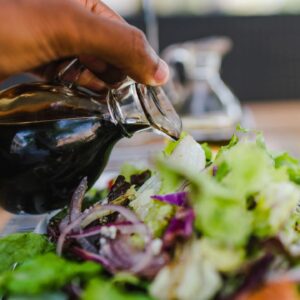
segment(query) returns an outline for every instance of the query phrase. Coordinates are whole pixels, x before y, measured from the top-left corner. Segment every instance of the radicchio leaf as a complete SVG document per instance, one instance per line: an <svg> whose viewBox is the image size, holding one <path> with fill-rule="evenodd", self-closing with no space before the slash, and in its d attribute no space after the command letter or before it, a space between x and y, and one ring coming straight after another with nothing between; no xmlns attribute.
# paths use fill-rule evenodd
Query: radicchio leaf
<svg viewBox="0 0 300 300"><path fill-rule="evenodd" d="M186 206L188 201L187 192L179 192L170 194L162 195L155 195L151 196L151 198L157 200L170 204L180 206Z"/></svg>
<svg viewBox="0 0 300 300"><path fill-rule="evenodd" d="M126 192L131 186L131 184L125 180L125 177L121 175L119 175L116 179L111 188L108 195L108 202L110 202L122 195L126 193Z"/></svg>
<svg viewBox="0 0 300 300"><path fill-rule="evenodd" d="M164 246L164 247L168 248L172 245L173 245L176 240L180 238L185 239L189 238L192 234L193 230L193 224L195 217L193 210L190 208L181 208L171 220L168 227L167 228L163 238Z"/></svg>
<svg viewBox="0 0 300 300"><path fill-rule="evenodd" d="M130 183L136 187L137 188L141 187L151 176L151 171L149 170L145 170L145 171L139 174L137 174L131 175L130 179Z"/></svg>

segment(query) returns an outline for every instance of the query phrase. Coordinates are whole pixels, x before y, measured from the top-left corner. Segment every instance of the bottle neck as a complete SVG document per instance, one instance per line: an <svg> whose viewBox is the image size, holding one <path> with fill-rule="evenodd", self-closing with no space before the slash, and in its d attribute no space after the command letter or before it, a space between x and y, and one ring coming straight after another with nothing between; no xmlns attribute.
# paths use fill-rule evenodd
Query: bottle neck
<svg viewBox="0 0 300 300"><path fill-rule="evenodd" d="M140 103L135 85L135 84L126 81L119 88L115 89L111 89L108 94L107 101L110 114L114 122L119 125L123 132L126 137L130 137L137 131L144 130L151 127ZM128 126L132 127L132 125L141 125L139 126L135 126L136 131L128 130Z"/></svg>
<svg viewBox="0 0 300 300"><path fill-rule="evenodd" d="M136 83L131 80L126 80L119 88L110 90L109 92L107 101L110 113L115 123L118 123L124 132L124 135L129 137L133 135L125 127L131 124L141 125L141 129L150 128L155 129L175 139L179 138L181 130L181 121L179 117L163 91L161 87L151 87Z"/></svg>

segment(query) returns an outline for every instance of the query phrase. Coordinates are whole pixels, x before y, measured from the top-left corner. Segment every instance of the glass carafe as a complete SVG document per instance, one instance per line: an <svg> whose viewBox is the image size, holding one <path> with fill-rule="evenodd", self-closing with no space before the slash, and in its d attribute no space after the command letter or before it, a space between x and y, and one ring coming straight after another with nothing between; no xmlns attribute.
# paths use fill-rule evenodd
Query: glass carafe
<svg viewBox="0 0 300 300"><path fill-rule="evenodd" d="M23 84L0 92L0 206L13 213L42 213L62 207L68 203L75 188L83 177L87 175L89 188L98 179L106 164L112 149L116 142L124 137L130 137L136 132L151 128L164 133L174 138L178 138L181 130L181 121L160 87L148 87L128 79L119 88L110 90L106 97L96 96L81 88L69 83L42 84L44 83Z"/></svg>
<svg viewBox="0 0 300 300"><path fill-rule="evenodd" d="M239 101L236 97L223 81L220 75L220 69L223 55L228 52L231 46L230 40L225 37L214 37L171 46L164 51L164 58L169 64L171 68L171 79L166 87L167 93L172 100L174 105L181 116L184 130L189 132L199 141L208 141L214 143L222 143L229 139L234 131L237 123L241 122L242 114L242 110Z"/></svg>

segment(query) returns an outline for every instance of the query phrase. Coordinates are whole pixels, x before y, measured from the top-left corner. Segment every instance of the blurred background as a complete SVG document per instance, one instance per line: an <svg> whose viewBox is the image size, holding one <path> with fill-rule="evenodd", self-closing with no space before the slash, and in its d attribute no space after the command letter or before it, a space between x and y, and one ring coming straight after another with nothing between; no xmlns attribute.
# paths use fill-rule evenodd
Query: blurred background
<svg viewBox="0 0 300 300"><path fill-rule="evenodd" d="M285 149L300 158L300 117L300 0L152 0L148 1L130 0L104 0L113 7L131 23L147 32L153 46L157 46L161 52L165 53L166 47L187 41L194 41L204 38L226 36L231 42L231 46L223 51L219 52L221 61L219 71L220 78L232 92L230 103L234 102L234 95L238 99L243 110L240 120L245 127L254 127L263 131L267 142L270 147L280 151ZM222 135L215 135L216 132L222 132L224 128L235 128L222 120L211 118L212 123L217 124L211 132L199 138L201 140L222 140ZM197 127L201 133L205 132L205 127L209 127L211 123L203 124L203 114L199 113L201 94L198 90L198 98L189 109L190 115L195 111L201 124ZM180 107L179 112L183 117L186 129L197 137L190 123L185 122L185 113ZM229 118L238 119L238 112L234 111ZM217 93L222 98L228 96L228 91ZM158 41L155 42L155 31L158 31ZM224 139L230 135L225 129ZM153 24L156 15L156 29ZM181 92L180 88L174 91Z"/></svg>
<svg viewBox="0 0 300 300"><path fill-rule="evenodd" d="M224 58L221 71L221 75L224 80L231 88L242 102L283 99L291 99L300 98L300 13L300 0L294 0L156 0L152 0L154 9L158 16L160 50L171 44L203 37L221 35L230 37L233 42L232 51ZM105 2L113 7L131 23L145 30L145 24L143 16L143 1L135 0L105 0Z"/></svg>

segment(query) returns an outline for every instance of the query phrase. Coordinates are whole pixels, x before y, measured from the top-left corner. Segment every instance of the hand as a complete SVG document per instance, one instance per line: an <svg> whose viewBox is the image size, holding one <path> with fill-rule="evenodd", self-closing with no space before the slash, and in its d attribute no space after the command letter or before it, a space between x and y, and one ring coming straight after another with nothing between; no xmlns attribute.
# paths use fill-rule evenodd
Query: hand
<svg viewBox="0 0 300 300"><path fill-rule="evenodd" d="M45 75L48 79L54 76L62 62L73 57L79 57L83 64L88 68L79 79L79 84L96 89L102 87L104 82L112 84L121 80L127 75L139 82L151 85L160 85L166 82L168 78L168 67L157 55L148 43L144 35L141 31L125 22L122 18L100 1L94 0L1 0L0 21L0 79L4 79L16 73L33 70L37 73Z"/></svg>

